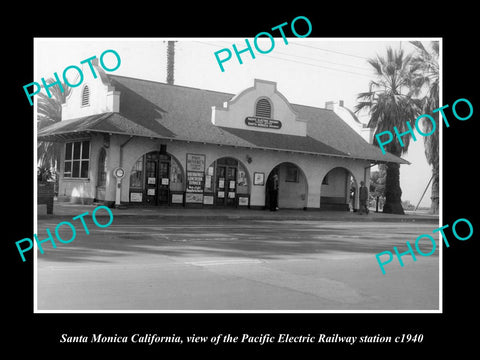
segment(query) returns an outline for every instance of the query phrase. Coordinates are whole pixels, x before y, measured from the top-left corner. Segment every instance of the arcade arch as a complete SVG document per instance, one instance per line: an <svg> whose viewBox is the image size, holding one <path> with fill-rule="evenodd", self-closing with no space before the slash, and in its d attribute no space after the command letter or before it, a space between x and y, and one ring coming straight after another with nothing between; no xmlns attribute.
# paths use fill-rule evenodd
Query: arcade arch
<svg viewBox="0 0 480 360"><path fill-rule="evenodd" d="M358 210L358 192L359 184L351 171L344 167L339 166L332 169L326 174L322 180L320 192L320 209L325 210L331 210L354 211Z"/></svg>
<svg viewBox="0 0 480 360"><path fill-rule="evenodd" d="M154 205L169 205L176 202L183 203L183 195L185 184L185 180L184 171L180 163L175 157L168 153L159 151L152 151L143 155L136 161L131 170L130 175L129 203L138 203ZM181 196L181 200L176 200L175 195Z"/></svg>
<svg viewBox="0 0 480 360"><path fill-rule="evenodd" d="M223 157L216 160L209 165L206 170L205 178L204 197L210 200L204 203L204 205L212 205L222 207L238 207L249 206L250 202L250 176L246 167L242 162L232 157Z"/></svg>
<svg viewBox="0 0 480 360"><path fill-rule="evenodd" d="M290 162L282 162L274 167L270 172L267 178L265 190L265 205L267 209L275 210L275 206L271 207L272 201L277 203L279 209L305 209L307 205L308 189L308 183L304 171L298 166ZM273 191L275 187L278 187L277 192ZM277 182L274 177L276 174L278 178ZM275 202L274 196L278 196Z"/></svg>

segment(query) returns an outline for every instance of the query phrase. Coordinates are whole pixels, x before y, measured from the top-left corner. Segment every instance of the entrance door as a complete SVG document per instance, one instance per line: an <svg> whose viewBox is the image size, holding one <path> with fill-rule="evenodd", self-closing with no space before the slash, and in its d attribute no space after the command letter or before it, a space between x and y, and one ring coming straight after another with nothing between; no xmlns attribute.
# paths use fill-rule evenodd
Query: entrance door
<svg viewBox="0 0 480 360"><path fill-rule="evenodd" d="M147 154L145 166L146 178L145 176L146 200L147 203L153 205L167 205L169 202L169 181L170 161L161 158L166 156L159 155L157 154Z"/></svg>
<svg viewBox="0 0 480 360"><path fill-rule="evenodd" d="M164 205L168 204L169 198L169 178L170 180L169 173L170 163L166 161L160 161L159 163L158 184L159 182L158 189L158 195L157 204L161 205L164 204Z"/></svg>
<svg viewBox="0 0 480 360"><path fill-rule="evenodd" d="M152 205L157 205L157 160L151 160L147 159L145 166L146 175L145 179L146 183L145 185L146 191L146 203Z"/></svg>
<svg viewBox="0 0 480 360"><path fill-rule="evenodd" d="M216 172L216 184L215 205L224 206L228 206L232 207L236 206L236 196L237 184L236 180L237 176L237 168L233 166L221 165L217 165Z"/></svg>

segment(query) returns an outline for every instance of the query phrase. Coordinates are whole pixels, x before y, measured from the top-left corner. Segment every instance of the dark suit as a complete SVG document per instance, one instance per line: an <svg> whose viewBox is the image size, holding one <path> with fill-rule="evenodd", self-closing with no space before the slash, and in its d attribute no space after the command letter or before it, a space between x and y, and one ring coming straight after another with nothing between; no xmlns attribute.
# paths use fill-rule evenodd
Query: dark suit
<svg viewBox="0 0 480 360"><path fill-rule="evenodd" d="M363 186L360 187L359 192L359 200L360 204L359 213L362 214L363 212L368 213L367 205L368 197L368 191L367 187L363 185Z"/></svg>

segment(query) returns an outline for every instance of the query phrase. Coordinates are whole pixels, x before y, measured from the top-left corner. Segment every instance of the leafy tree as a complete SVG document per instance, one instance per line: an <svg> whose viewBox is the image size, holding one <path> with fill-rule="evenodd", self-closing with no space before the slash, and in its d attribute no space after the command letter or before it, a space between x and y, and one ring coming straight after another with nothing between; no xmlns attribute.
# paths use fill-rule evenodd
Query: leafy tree
<svg viewBox="0 0 480 360"><path fill-rule="evenodd" d="M419 41L410 42L416 47L416 55L412 58L413 72L412 93L417 96L421 96L421 105L423 113L431 115L434 119L438 127L440 126L439 119L439 112L433 113L433 110L439 108L439 66L438 62L439 54L439 43L436 41L430 43L430 51ZM424 137L425 154L428 164L432 166L431 213L438 214L439 210L439 129L436 129L431 135ZM430 133L433 128L432 122L423 118L421 126L424 133Z"/></svg>
<svg viewBox="0 0 480 360"><path fill-rule="evenodd" d="M48 89L53 97L49 97L41 92L37 96L37 130L41 129L61 121L62 106L72 89L64 84L62 84L64 90L63 94L58 86L54 86ZM51 168L56 167L57 172L59 166L58 159L60 158L61 144L57 143L42 141L37 142L37 161L39 166L43 168ZM56 80L49 78L46 83L52 83Z"/></svg>
<svg viewBox="0 0 480 360"><path fill-rule="evenodd" d="M385 56L367 60L374 70L375 80L370 80L369 91L358 94L358 102L354 111L368 110L370 115L369 127L375 128L375 135L385 131L390 131L393 135L395 126L401 134L408 130L407 123L408 121L413 129L415 119L420 113L419 101L413 98L410 89L412 77L411 72L412 55L404 55L403 50L394 50L388 48ZM384 213L404 214L401 202L400 171L400 165L396 163L386 163L385 203L383 209ZM399 157L408 151L411 135L406 135L401 138L405 146L402 147L397 138L385 146L387 151ZM372 144L379 146L375 136Z"/></svg>

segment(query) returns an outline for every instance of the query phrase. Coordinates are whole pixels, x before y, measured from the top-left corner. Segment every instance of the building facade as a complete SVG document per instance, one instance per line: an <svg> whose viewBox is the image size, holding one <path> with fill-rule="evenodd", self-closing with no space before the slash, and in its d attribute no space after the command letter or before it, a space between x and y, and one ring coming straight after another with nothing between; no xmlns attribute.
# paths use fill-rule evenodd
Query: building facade
<svg viewBox="0 0 480 360"><path fill-rule="evenodd" d="M111 205L127 204L132 206L229 207L264 208L270 202L269 193L274 173L278 175L278 207L282 209L332 209L345 210L358 207L358 188L361 180L369 183L370 166L388 162L409 163L389 153L383 155L380 150L369 143L371 132L364 137L341 117L341 112L355 116L345 110L328 106L324 109L290 103L278 90L275 82L256 79L251 87L236 95L107 74L95 64L95 70L100 76L96 78L86 76L81 86L73 88L62 109L62 121L38 131L38 140L60 142L64 147L60 161L58 200L86 203L101 202Z"/></svg>

